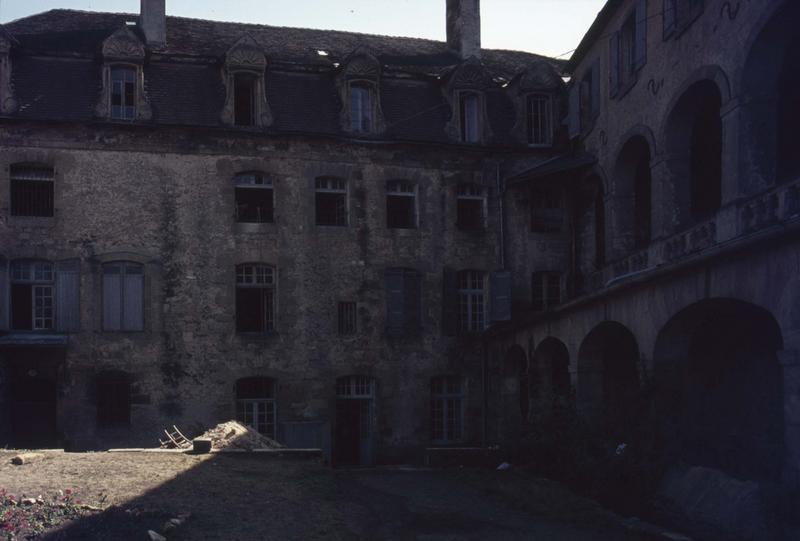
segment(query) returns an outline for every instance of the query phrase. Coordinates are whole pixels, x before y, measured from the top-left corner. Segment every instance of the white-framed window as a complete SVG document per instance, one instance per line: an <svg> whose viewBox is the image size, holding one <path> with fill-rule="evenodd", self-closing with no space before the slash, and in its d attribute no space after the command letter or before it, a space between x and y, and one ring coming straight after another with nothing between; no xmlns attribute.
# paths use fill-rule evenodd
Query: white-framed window
<svg viewBox="0 0 800 541"><path fill-rule="evenodd" d="M472 231L485 229L486 225L488 198L487 189L480 185L469 183L459 183L457 190L457 228L464 230L472 230Z"/></svg>
<svg viewBox="0 0 800 541"><path fill-rule="evenodd" d="M348 222L347 203L347 182L343 179L328 177L316 179L315 186L315 199L316 221L316 225L335 226L347 226Z"/></svg>
<svg viewBox="0 0 800 541"><path fill-rule="evenodd" d="M387 227L392 228L398 228L411 229L417 227L417 186L413 183L406 181L398 180L396 181L390 181L387 185L386 205L387 213Z"/></svg>
<svg viewBox="0 0 800 541"><path fill-rule="evenodd" d="M481 118L480 111L481 97L477 92L459 92L459 95L460 135L462 142L469 143L479 143L481 140Z"/></svg>
<svg viewBox="0 0 800 541"><path fill-rule="evenodd" d="M246 172L234 175L235 191L235 213L236 221L242 223L272 223L274 219L274 203L273 180L261 172Z"/></svg>
<svg viewBox="0 0 800 541"><path fill-rule="evenodd" d="M15 330L53 330L55 326L55 272L53 263L45 261L37 261L22 260L11 262L11 328Z"/></svg>
<svg viewBox="0 0 800 541"><path fill-rule="evenodd" d="M551 95L538 93L527 96L526 104L527 130L527 140L529 145L534 146L548 146L552 144L552 124Z"/></svg>
<svg viewBox="0 0 800 541"><path fill-rule="evenodd" d="M52 217L54 213L54 171L52 167L34 164L13 164L10 168L10 193L11 199L10 203L12 216Z"/></svg>
<svg viewBox="0 0 800 541"><path fill-rule="evenodd" d="M466 270L458 272L459 322L459 331L463 333L471 333L482 332L486 327L487 320L486 313L486 275L483 271L471 270Z"/></svg>
<svg viewBox="0 0 800 541"><path fill-rule="evenodd" d="M337 398L354 399L370 399L375 397L375 379L369 376L360 375L344 376L337 379L336 388L336 392Z"/></svg>
<svg viewBox="0 0 800 541"><path fill-rule="evenodd" d="M258 263L239 264L236 268L236 328L238 333L268 333L275 330L275 273L273 268L267 265Z"/></svg>
<svg viewBox="0 0 800 541"><path fill-rule="evenodd" d="M103 264L103 329L107 331L142 331L144 327L144 266L138 263L121 261Z"/></svg>
<svg viewBox="0 0 800 541"><path fill-rule="evenodd" d="M438 376L431 379L431 438L434 443L444 444L458 442L463 439L464 427L464 408L465 398L463 380L460 376Z"/></svg>
<svg viewBox="0 0 800 541"><path fill-rule="evenodd" d="M350 113L350 127L352 132L359 133L371 133L374 129L374 108L372 87L369 83L355 82L349 85Z"/></svg>
<svg viewBox="0 0 800 541"><path fill-rule="evenodd" d="M110 71L111 83L110 90L111 118L117 120L133 120L136 115L136 84L137 68L130 66L111 66Z"/></svg>
<svg viewBox="0 0 800 541"><path fill-rule="evenodd" d="M276 435L276 405L274 380L266 377L250 377L236 380L236 417L237 421L266 436L274 439Z"/></svg>

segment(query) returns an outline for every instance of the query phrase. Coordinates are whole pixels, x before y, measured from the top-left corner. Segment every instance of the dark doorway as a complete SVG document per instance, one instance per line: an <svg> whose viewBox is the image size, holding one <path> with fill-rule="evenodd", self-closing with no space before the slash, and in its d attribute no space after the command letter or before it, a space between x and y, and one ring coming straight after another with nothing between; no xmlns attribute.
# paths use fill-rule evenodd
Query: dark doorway
<svg viewBox="0 0 800 541"><path fill-rule="evenodd" d="M40 448L53 447L57 442L56 425L56 414L57 396L55 380L41 375L34 369L26 370L22 368L12 371L11 382L11 425L12 429L11 440L12 446L19 448Z"/></svg>
<svg viewBox="0 0 800 541"><path fill-rule="evenodd" d="M337 384L336 417L334 432L334 444L333 461L335 466L345 466L368 465L373 463L373 455L374 437L373 433L374 401L374 380L364 376L350 376L344 378L340 378Z"/></svg>

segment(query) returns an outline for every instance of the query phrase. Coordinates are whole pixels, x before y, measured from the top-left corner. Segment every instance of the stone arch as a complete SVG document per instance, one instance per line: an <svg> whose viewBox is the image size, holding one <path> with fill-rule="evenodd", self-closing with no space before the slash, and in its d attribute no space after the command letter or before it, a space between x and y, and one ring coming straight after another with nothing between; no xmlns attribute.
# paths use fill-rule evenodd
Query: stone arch
<svg viewBox="0 0 800 541"><path fill-rule="evenodd" d="M627 139L618 152L614 172L614 208L615 238L620 250L620 255L625 254L634 249L640 249L648 245L651 239L652 217L652 198L651 161L654 154L653 148L647 138L641 135L634 135Z"/></svg>
<svg viewBox="0 0 800 541"><path fill-rule="evenodd" d="M577 387L578 407L583 416L598 426L603 432L612 437L623 438L631 434L635 426L639 393L639 351L636 339L631 331L620 323L613 321L604 321L593 328L582 342L578 353L577 366L578 370Z"/></svg>
<svg viewBox="0 0 800 541"><path fill-rule="evenodd" d="M655 409L666 455L690 464L716 468L741 478L777 480L780 475L784 457L783 386L778 353L783 347L782 331L771 312L751 303L731 298L712 298L694 303L675 314L660 331L656 340L654 356L655 381L657 385Z"/></svg>
<svg viewBox="0 0 800 541"><path fill-rule="evenodd" d="M539 373L537 379L539 383L537 395L537 400L546 411L554 412L570 405L572 396L572 386L569 368L570 361L567 346L560 340L553 337L547 337L536 347L533 357L532 365L536 366Z"/></svg>

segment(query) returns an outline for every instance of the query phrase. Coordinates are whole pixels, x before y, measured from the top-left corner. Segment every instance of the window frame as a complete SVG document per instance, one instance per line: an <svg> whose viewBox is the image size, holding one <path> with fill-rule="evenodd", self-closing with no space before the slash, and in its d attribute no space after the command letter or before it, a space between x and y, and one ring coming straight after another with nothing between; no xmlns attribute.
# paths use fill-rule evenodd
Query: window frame
<svg viewBox="0 0 800 541"><path fill-rule="evenodd" d="M314 191L315 203L315 225L327 227L349 227L349 181L338 177L319 177L315 179ZM335 218L332 222L320 222L320 196L325 196L327 195L336 195L342 197L343 203L340 216L338 206L334 212ZM321 183L325 183L324 187Z"/></svg>
<svg viewBox="0 0 800 541"><path fill-rule="evenodd" d="M11 261L10 269L9 292L9 303L11 310L9 321L9 326L12 331L31 332L56 332L57 326L56 315L57 311L56 300L56 266L52 261L37 259L18 259ZM14 305L13 301L14 297L13 290L15 285L30 286L30 311L31 315L30 328L15 328ZM49 298L49 306L43 302L37 307L37 289L41 294L40 299ZM25 273L21 275L21 269L26 269ZM49 295L44 294L49 290ZM43 270L49 267L49 271ZM39 307L41 311L37 314ZM39 319L40 324L36 325Z"/></svg>
<svg viewBox="0 0 800 541"><path fill-rule="evenodd" d="M464 182L457 184L456 191L456 225L459 230L475 232L478 231L485 231L488 227L488 188L477 183ZM480 201L480 208L481 212L480 223L476 228L463 222L463 218L461 215L461 201L473 201L475 200Z"/></svg>
<svg viewBox="0 0 800 541"><path fill-rule="evenodd" d="M458 313L458 334L479 334L488 328L490 321L490 309L488 285L488 273L474 269L465 269L457 273ZM480 308L477 316L475 308Z"/></svg>
<svg viewBox="0 0 800 541"><path fill-rule="evenodd" d="M566 209L564 193L559 187L551 185L532 185L530 188L530 230L532 233L551 234L559 234L563 232L564 228L566 213ZM559 226L556 228L551 226L550 222L555 223L555 216L558 216Z"/></svg>
<svg viewBox="0 0 800 541"><path fill-rule="evenodd" d="M705 9L705 0L663 0L662 5L662 40L676 39L692 25L703 13Z"/></svg>
<svg viewBox="0 0 800 541"><path fill-rule="evenodd" d="M234 188L234 219L236 223L275 223L275 199L274 182L271 176L259 171L248 171L238 173L233 176ZM245 205L239 203L240 190L244 191L249 190L255 192L270 192L269 197L269 212L264 214L268 216L264 219L248 220L241 219L240 208ZM252 178L252 182L247 180ZM255 207L260 211L260 207Z"/></svg>
<svg viewBox="0 0 800 541"><path fill-rule="evenodd" d="M430 378L430 433L431 443L435 445L450 445L463 442L465 438L466 385L463 377L456 375L441 375ZM451 402L457 403L457 412L455 416L450 416ZM457 384L457 389L453 384ZM455 422L455 427L451 426Z"/></svg>
<svg viewBox="0 0 800 541"><path fill-rule="evenodd" d="M386 193L386 198L387 228L392 229L417 229L419 226L419 209L418 184L403 180L393 180L387 182ZM412 199L411 206L411 221L406 225L397 225L397 223L392 224L392 217L395 213L390 212L390 200L396 198Z"/></svg>
<svg viewBox="0 0 800 541"><path fill-rule="evenodd" d="M551 147L553 144L553 120L552 109L553 98L551 94L542 92L534 92L526 95L525 99L526 115L526 138L528 146L534 148ZM539 113L540 118L542 118L544 123L544 127L539 129L545 134L542 140L537 141L535 136L534 109L533 103L536 101L544 101L544 111Z"/></svg>
<svg viewBox="0 0 800 541"><path fill-rule="evenodd" d="M233 109L232 114L233 122L233 126L240 128L250 128L258 126L257 117L257 97L259 77L257 73L246 70L237 70L232 72L231 77L231 82L233 98ZM240 81L247 81L249 88L249 121L246 123L240 122L239 103L239 89Z"/></svg>
<svg viewBox="0 0 800 541"><path fill-rule="evenodd" d="M139 66L134 64L118 63L109 64L109 118L112 120L128 122L136 120L137 116L137 109ZM129 82L126 77L122 79L122 88L120 94L120 105L115 106L114 101L116 82L115 73L123 72L132 76ZM120 114L115 114L115 107L120 107ZM128 96L128 85L130 85L130 96ZM130 103L126 102L128 97L130 97Z"/></svg>
<svg viewBox="0 0 800 541"><path fill-rule="evenodd" d="M376 94L374 85L371 81L361 80L352 80L347 83L348 89L348 98L349 128L352 133L357 134L370 134L376 132ZM360 114L356 117L355 98L359 96L357 109ZM367 123L366 128L364 124L365 120Z"/></svg>
<svg viewBox="0 0 800 541"><path fill-rule="evenodd" d="M548 311L561 304L563 296L562 277L561 273L557 271L536 271L531 274L531 308L533 311L540 312ZM557 291L557 295L551 296L553 284L555 284Z"/></svg>
<svg viewBox="0 0 800 541"><path fill-rule="evenodd" d="M234 386L234 416L236 421L269 438L276 439L277 429L277 412L276 385L274 378L259 376L252 376L237 379ZM249 384L265 384L266 396L252 396L240 397L240 394L250 394L241 392L240 385ZM259 429L261 413L258 408L264 406L263 416L264 432ZM248 417L255 418L254 425L247 421Z"/></svg>
<svg viewBox="0 0 800 541"><path fill-rule="evenodd" d="M339 301L337 304L337 327L339 336L353 336L358 334L358 303L354 301Z"/></svg>
<svg viewBox="0 0 800 541"><path fill-rule="evenodd" d="M277 269L269 264L257 262L248 262L235 265L235 319L236 333L242 335L268 335L276 332L277 301ZM268 298L268 304L264 304L261 308L264 309L262 324L260 330L243 330L239 311L242 307L239 301L239 290L260 290L261 297L260 302L264 303ZM259 276L264 276L260 283ZM247 269L252 269L248 274Z"/></svg>
<svg viewBox="0 0 800 541"><path fill-rule="evenodd" d="M146 318L145 314L146 280L146 269L144 264L135 261L123 260L115 260L102 263L101 274L103 278L102 293L103 310L102 311L102 330L105 332L144 332ZM115 329L108 326L110 323L105 320L105 303L107 294L105 283L105 277L107 273L107 269L113 266L120 266L120 271L118 275L120 276L119 291L120 295L119 304L119 328ZM126 316L127 306L131 306L126 299L125 278L129 275L137 275L141 275L141 317L140 328L126 328ZM137 268L142 272L138 273L135 272L129 273L129 269Z"/></svg>
<svg viewBox="0 0 800 541"><path fill-rule="evenodd" d="M32 163L22 162L9 165L9 214L15 218L51 218L55 216L55 169L51 166L39 163ZM34 183L38 185L38 190L46 194L39 196L45 199L41 212L31 212L28 208L24 214L15 202L24 199L24 194L19 192L36 191L36 186L27 183Z"/></svg>
<svg viewBox="0 0 800 541"><path fill-rule="evenodd" d="M461 143L468 144L481 144L483 141L483 118L482 111L483 97L480 92L473 90L460 90L457 94L459 121L459 139ZM467 110L468 100L474 100L474 111L473 120L471 121Z"/></svg>

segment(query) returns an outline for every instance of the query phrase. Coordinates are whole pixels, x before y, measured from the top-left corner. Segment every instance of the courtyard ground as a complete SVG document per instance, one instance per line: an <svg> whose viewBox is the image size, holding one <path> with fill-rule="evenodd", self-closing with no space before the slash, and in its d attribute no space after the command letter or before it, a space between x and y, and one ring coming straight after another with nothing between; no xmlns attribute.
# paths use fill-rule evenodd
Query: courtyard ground
<svg viewBox="0 0 800 541"><path fill-rule="evenodd" d="M502 471L471 469L434 470L397 467L335 470L311 460L295 460L247 454L192 455L177 453L46 453L45 458L22 466L11 465L12 452L0 452L0 488L17 498L41 496L46 501L69 494L74 502L103 509L87 509L45 532L42 539L82 539L146 540L150 529L162 532L165 521L190 512L184 524L167 535L169 539L196 540L323 540L515 540L550 540L591 541L643 539L625 528L617 517L588 500L578 497L559 484L516 470Z"/></svg>

